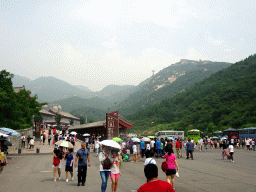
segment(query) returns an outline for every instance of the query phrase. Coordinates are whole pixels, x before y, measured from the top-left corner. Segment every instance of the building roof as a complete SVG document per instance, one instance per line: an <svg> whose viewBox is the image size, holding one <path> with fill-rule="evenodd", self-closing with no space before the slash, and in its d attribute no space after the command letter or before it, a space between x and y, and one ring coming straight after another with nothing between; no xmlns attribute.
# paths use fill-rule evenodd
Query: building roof
<svg viewBox="0 0 256 192"><path fill-rule="evenodd" d="M53 116L55 116L55 114L50 112L43 109L42 108L39 112L42 114Z"/></svg>
<svg viewBox="0 0 256 192"><path fill-rule="evenodd" d="M80 129L89 128L98 127L105 126L106 122L106 120L102 121L101 121L90 123L80 125L76 125L69 128L69 130L76 129Z"/></svg>
<svg viewBox="0 0 256 192"><path fill-rule="evenodd" d="M23 87L13 87L13 90L17 93L19 93L19 91L25 89L24 85Z"/></svg>
<svg viewBox="0 0 256 192"><path fill-rule="evenodd" d="M57 114L57 113L61 115L62 116L73 119L78 120L80 120L80 118L78 118L67 112L64 112L59 110L59 111L55 109L52 108L48 111L51 112L55 114Z"/></svg>
<svg viewBox="0 0 256 192"><path fill-rule="evenodd" d="M106 122L106 120L102 120L104 121L101 121L90 123L79 125L73 126L69 128L70 130L75 129L83 129L87 128L100 127L105 126ZM118 116L119 118L119 124L120 124L129 128L132 128L133 127L132 123L123 118L124 117Z"/></svg>

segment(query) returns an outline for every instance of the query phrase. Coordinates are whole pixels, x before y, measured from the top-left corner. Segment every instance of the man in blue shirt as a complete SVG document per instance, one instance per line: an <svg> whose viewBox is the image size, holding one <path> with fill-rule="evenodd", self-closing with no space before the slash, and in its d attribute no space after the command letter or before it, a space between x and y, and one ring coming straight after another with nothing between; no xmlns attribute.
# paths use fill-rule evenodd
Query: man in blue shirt
<svg viewBox="0 0 256 192"><path fill-rule="evenodd" d="M77 161L78 163L78 182L77 186L81 186L80 185L81 182L83 187L85 185L87 170L87 164L90 168L90 156L88 150L86 148L86 143L82 142L84 143L81 143L81 149L78 150L75 159L75 166L77 166ZM88 164L87 162L88 159Z"/></svg>
<svg viewBox="0 0 256 192"><path fill-rule="evenodd" d="M156 141L157 153L157 158L158 158L160 154L160 157L162 157L161 146L161 141L159 140Z"/></svg>
<svg viewBox="0 0 256 192"><path fill-rule="evenodd" d="M143 159L145 152L145 142L143 141L142 140L140 145L141 147L141 155Z"/></svg>
<svg viewBox="0 0 256 192"><path fill-rule="evenodd" d="M192 161L193 159L193 153L194 147L194 143L192 143L190 138L188 138L187 149L187 160L189 157L189 153L191 156Z"/></svg>

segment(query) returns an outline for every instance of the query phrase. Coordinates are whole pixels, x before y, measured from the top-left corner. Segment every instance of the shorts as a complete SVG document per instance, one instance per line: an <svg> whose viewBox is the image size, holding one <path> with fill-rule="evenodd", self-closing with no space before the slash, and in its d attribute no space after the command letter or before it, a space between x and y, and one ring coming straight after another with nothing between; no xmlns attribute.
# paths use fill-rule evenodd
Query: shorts
<svg viewBox="0 0 256 192"><path fill-rule="evenodd" d="M116 174L111 173L110 176L112 178L119 179L119 174L120 173Z"/></svg>
<svg viewBox="0 0 256 192"><path fill-rule="evenodd" d="M138 152L137 151L133 151L133 154L138 154Z"/></svg>
<svg viewBox="0 0 256 192"><path fill-rule="evenodd" d="M70 165L66 166L68 165L65 166L65 171L68 172L73 172L73 166L68 166Z"/></svg>
<svg viewBox="0 0 256 192"><path fill-rule="evenodd" d="M52 165L52 168L60 168L61 170L62 165L61 164L61 160L59 164L59 165L56 166Z"/></svg>
<svg viewBox="0 0 256 192"><path fill-rule="evenodd" d="M166 177L167 176L175 175L176 173L176 169L168 169L166 173Z"/></svg>

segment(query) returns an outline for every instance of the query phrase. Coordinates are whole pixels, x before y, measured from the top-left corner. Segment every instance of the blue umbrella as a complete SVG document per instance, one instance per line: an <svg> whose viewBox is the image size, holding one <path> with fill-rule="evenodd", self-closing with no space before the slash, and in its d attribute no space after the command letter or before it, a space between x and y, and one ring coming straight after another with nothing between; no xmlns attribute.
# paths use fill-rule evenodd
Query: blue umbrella
<svg viewBox="0 0 256 192"><path fill-rule="evenodd" d="M1 127L0 130L0 132L8 135L17 136L17 137L20 136L20 133L14 130L9 128Z"/></svg>
<svg viewBox="0 0 256 192"><path fill-rule="evenodd" d="M226 140L228 138L226 137L222 137L221 140Z"/></svg>

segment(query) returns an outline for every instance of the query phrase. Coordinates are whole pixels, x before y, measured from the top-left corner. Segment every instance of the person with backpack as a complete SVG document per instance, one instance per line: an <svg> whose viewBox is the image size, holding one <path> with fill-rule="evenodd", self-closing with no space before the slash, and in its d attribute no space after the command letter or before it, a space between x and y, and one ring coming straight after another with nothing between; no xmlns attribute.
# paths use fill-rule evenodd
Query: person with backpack
<svg viewBox="0 0 256 192"><path fill-rule="evenodd" d="M146 157L147 157L144 163L144 167L145 166L148 164L156 164L156 162L153 158L154 156L154 152L152 151L148 151L148 154L147 152Z"/></svg>
<svg viewBox="0 0 256 192"><path fill-rule="evenodd" d="M86 181L87 169L87 164L90 168L90 156L89 152L86 148L86 144L84 142L82 143L81 144L81 149L78 150L76 155L75 158L75 166L76 168L78 164L78 182L77 186L80 186L81 182L83 187L84 186ZM87 161L88 159L88 163Z"/></svg>
<svg viewBox="0 0 256 192"><path fill-rule="evenodd" d="M109 151L108 147L104 146L102 146L102 152L99 153L99 158L100 164L99 168L101 179L102 179L101 192L105 192L107 187L107 182L109 177L111 173L112 162L111 161L109 157Z"/></svg>

